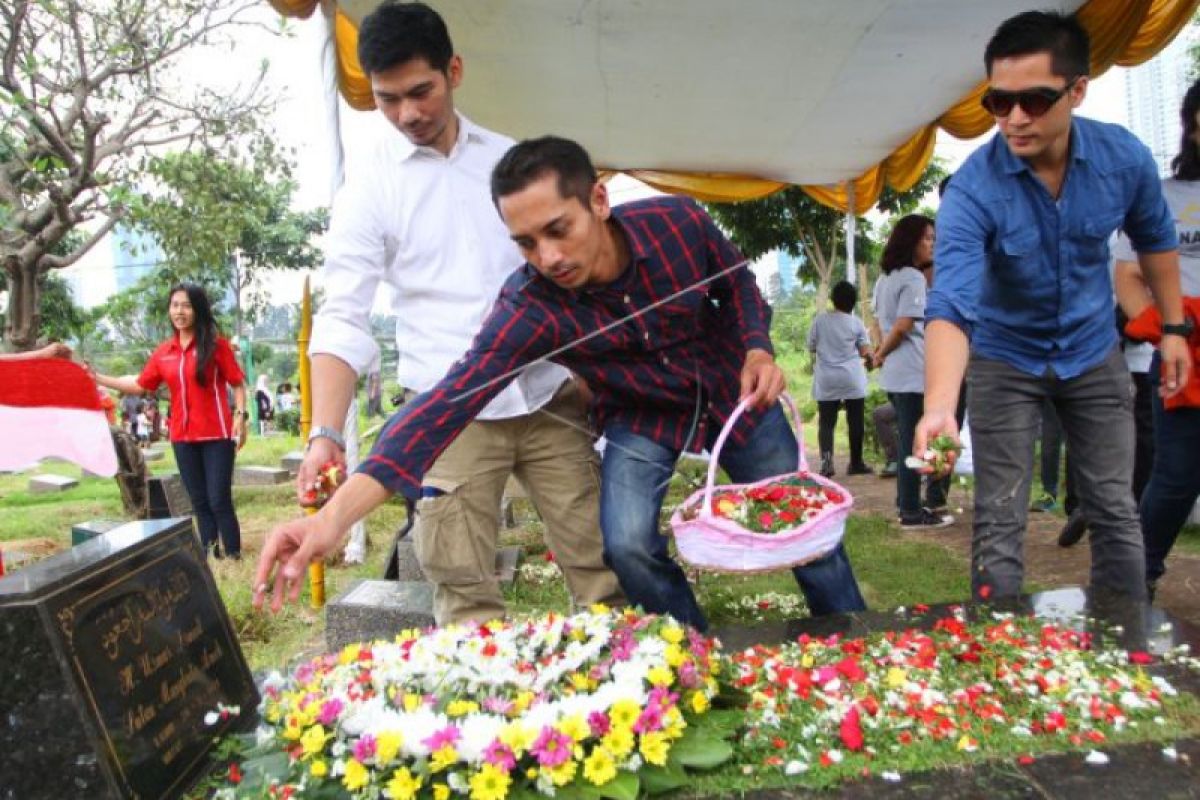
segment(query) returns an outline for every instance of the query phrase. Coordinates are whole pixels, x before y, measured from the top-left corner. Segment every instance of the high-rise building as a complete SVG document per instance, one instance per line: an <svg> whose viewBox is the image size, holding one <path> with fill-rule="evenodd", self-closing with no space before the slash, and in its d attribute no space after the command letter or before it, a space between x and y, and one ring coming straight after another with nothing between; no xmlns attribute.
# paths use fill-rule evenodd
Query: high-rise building
<svg viewBox="0 0 1200 800"><path fill-rule="evenodd" d="M1189 45L1195 38L1190 29L1185 29L1171 44L1150 61L1125 71L1125 91L1127 127L1150 148L1163 176L1169 174L1171 161L1178 152L1182 132L1179 114L1180 102L1190 84L1191 64Z"/></svg>

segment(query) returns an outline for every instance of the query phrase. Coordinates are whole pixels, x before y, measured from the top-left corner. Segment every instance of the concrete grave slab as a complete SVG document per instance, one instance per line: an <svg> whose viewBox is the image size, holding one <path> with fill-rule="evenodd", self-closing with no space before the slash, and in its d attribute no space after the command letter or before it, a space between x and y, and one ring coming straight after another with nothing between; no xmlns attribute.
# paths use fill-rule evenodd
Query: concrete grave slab
<svg viewBox="0 0 1200 800"><path fill-rule="evenodd" d="M65 491L79 485L78 479L52 474L39 474L31 477L28 482L28 490L34 494L45 494Z"/></svg>

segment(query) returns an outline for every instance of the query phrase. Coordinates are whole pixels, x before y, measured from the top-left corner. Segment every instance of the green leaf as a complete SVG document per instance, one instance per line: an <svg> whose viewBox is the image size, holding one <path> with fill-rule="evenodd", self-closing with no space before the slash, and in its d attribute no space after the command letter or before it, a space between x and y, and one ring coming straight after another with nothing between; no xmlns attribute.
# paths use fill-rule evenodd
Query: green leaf
<svg viewBox="0 0 1200 800"><path fill-rule="evenodd" d="M711 769L729 760L733 753L732 747L721 738L708 734L688 731L670 750L670 759L681 765L697 769Z"/></svg>
<svg viewBox="0 0 1200 800"><path fill-rule="evenodd" d="M601 796L613 800L634 800L638 797L640 786L639 776L625 771L619 771L614 779L597 788Z"/></svg>
<svg viewBox="0 0 1200 800"><path fill-rule="evenodd" d="M671 765L669 761L667 767L661 767L647 764L640 769L638 774L641 780L641 784L649 795L661 794L687 785L688 781L687 775L681 767Z"/></svg>
<svg viewBox="0 0 1200 800"><path fill-rule="evenodd" d="M692 724L697 733L706 732L725 738L732 736L745 725L745 713L739 709L718 709L709 711Z"/></svg>
<svg viewBox="0 0 1200 800"><path fill-rule="evenodd" d="M284 778L288 770L288 757L286 753L278 752L272 754L247 760L242 765L243 780L242 785L251 787L264 786L273 778Z"/></svg>

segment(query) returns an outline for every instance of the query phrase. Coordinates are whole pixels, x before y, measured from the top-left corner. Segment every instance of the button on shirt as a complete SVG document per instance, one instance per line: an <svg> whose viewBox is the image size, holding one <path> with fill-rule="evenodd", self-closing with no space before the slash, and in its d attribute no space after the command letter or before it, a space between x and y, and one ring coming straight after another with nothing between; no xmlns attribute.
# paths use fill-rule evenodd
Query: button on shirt
<svg viewBox="0 0 1200 800"><path fill-rule="evenodd" d="M968 332L975 354L1003 361L1031 375L1044 375L1049 367L1058 378L1070 379L1099 364L1116 345L1108 239L1115 230L1122 227L1140 252L1163 252L1177 247L1173 219L1162 195L1155 163L1147 148L1122 127L1077 117L1071 122L1069 162L1057 202L1023 159L1015 157L1000 134L969 157L950 183L937 216L936 275L926 312L926 320L946 319Z"/></svg>
<svg viewBox="0 0 1200 800"><path fill-rule="evenodd" d="M233 417L229 404L229 389L243 384L244 376L228 341L218 336L212 358L206 371L204 385L200 385L195 376L196 347L194 339L183 349L177 335L160 344L152 354L136 382L150 394L163 383L167 384L170 394L169 438L173 442L188 442L232 438Z"/></svg>
<svg viewBox="0 0 1200 800"><path fill-rule="evenodd" d="M620 426L668 448L698 450L704 446L706 425L723 425L737 403L746 350L756 348L772 352L769 336L770 312L740 254L692 200L672 197L637 201L613 209L613 219L627 238L632 260L616 281L603 287L579 291L563 290L527 264L511 276L470 350L432 390L417 397L389 421L368 459L358 468L392 490L414 495L425 472L485 403L505 385L509 372L555 352L552 358L585 378L593 392L598 427ZM761 415L750 413L734 427L733 438L741 443Z"/></svg>
<svg viewBox="0 0 1200 800"><path fill-rule="evenodd" d="M470 346L506 278L523 262L490 198L490 170L512 144L512 140L479 127L460 115L458 137L448 156L433 148L415 146L392 128L375 143L368 169L354 176L335 197L322 282L327 294L315 319L310 352L335 355L362 375L380 355L370 330L370 315L378 285L385 284L391 294L399 355L398 380L405 388L427 391ZM569 375L560 367L546 363L527 370L478 415L482 419L500 419L529 414L546 403Z"/></svg>

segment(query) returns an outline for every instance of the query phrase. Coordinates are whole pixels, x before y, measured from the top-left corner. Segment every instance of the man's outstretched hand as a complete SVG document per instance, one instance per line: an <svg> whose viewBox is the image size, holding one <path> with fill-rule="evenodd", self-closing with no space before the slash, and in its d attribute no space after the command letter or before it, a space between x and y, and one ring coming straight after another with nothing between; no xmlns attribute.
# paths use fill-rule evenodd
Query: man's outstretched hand
<svg viewBox="0 0 1200 800"><path fill-rule="evenodd" d="M284 602L295 602L306 579L308 563L316 559L322 559L336 548L343 532L335 529L326 515L318 514L284 522L271 531L264 543L255 574L253 596L253 605L257 610L262 608L269 592L271 597L270 607L273 612L279 612Z"/></svg>
<svg viewBox="0 0 1200 800"><path fill-rule="evenodd" d="M750 399L749 407L753 409L764 409L774 404L786 387L786 380L782 369L778 366L770 353L760 349L750 349L747 353L741 375L740 399Z"/></svg>
<svg viewBox="0 0 1200 800"><path fill-rule="evenodd" d="M958 427L954 412L935 411L925 412L916 425L912 450L913 456L923 459L932 442L938 437L944 435L949 437L960 450L961 448ZM956 450L948 450L941 469L935 474L939 477L951 473L958 455ZM925 473L933 473L934 469L926 468L917 471Z"/></svg>

